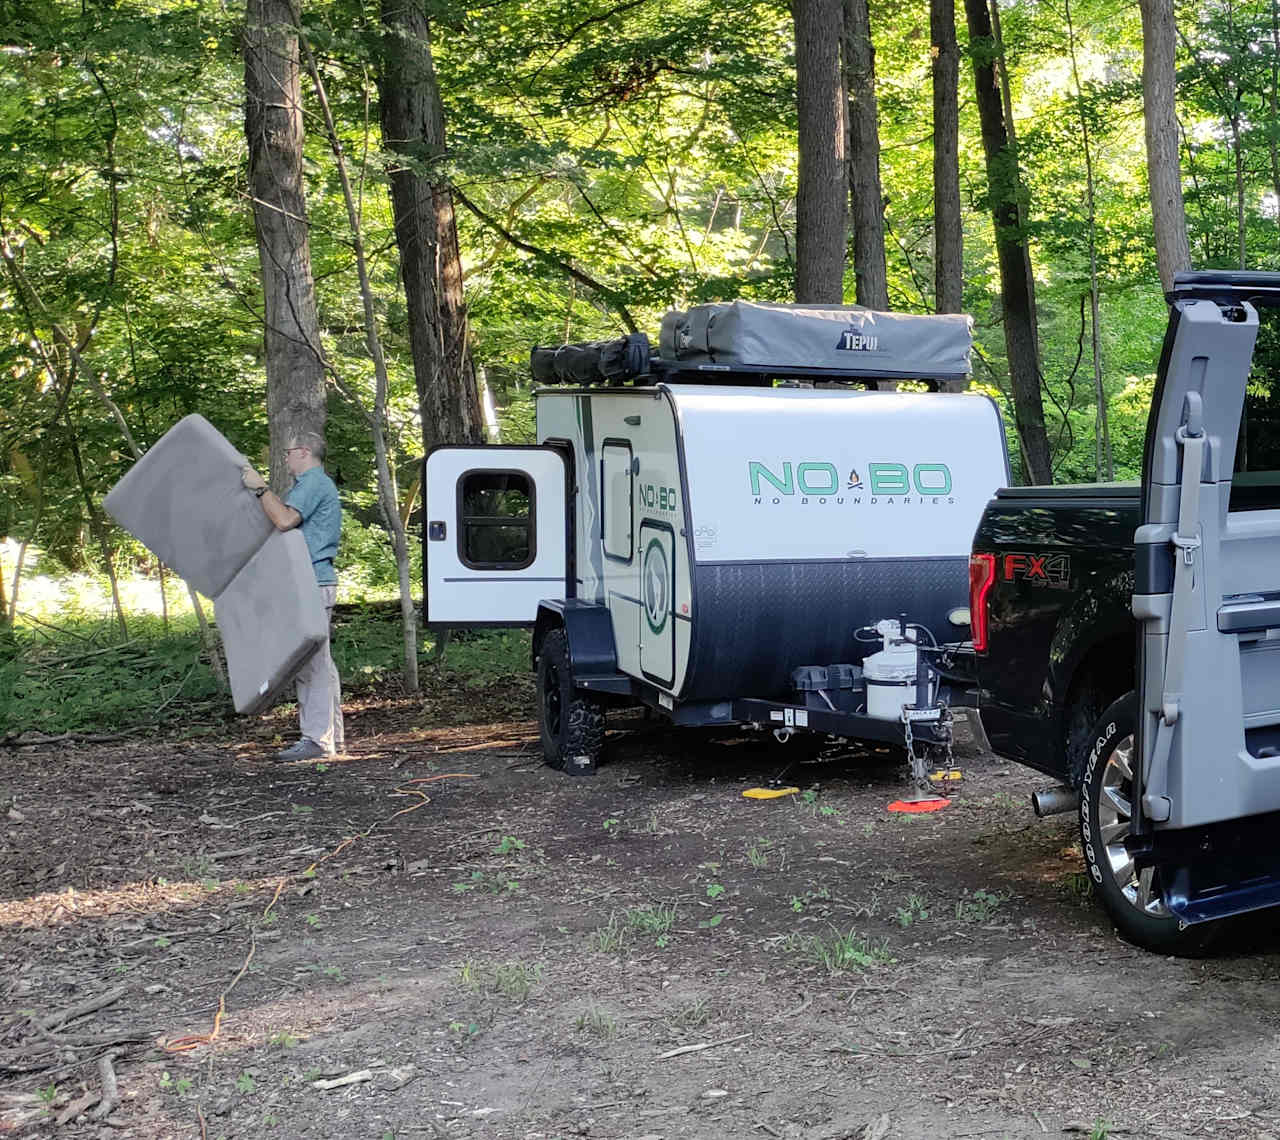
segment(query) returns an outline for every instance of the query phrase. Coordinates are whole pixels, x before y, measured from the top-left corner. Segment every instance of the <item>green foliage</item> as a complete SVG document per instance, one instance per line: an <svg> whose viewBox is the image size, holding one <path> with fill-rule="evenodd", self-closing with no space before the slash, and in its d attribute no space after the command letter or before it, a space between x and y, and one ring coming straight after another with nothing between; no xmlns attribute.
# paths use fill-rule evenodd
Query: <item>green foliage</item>
<svg viewBox="0 0 1280 1140"><path fill-rule="evenodd" d="M834 974L849 970L862 971L871 967L891 963L895 960L883 944L873 943L868 936L860 936L854 931L842 932L833 927L828 932L814 935L792 935L783 944L783 949L822 966L829 973Z"/></svg>
<svg viewBox="0 0 1280 1140"><path fill-rule="evenodd" d="M479 992L502 996L517 1002L523 1002L528 999L534 987L542 981L542 964L529 964L518 962L487 965L481 965L468 961L460 968L459 983L465 988Z"/></svg>
<svg viewBox="0 0 1280 1140"><path fill-rule="evenodd" d="M989 921L1007 899L1007 895L981 888L971 893L967 892L956 904L955 911L956 918L966 922L975 923Z"/></svg>
<svg viewBox="0 0 1280 1140"><path fill-rule="evenodd" d="M602 1040L611 1040L617 1035L617 1024L612 1014L593 1006L580 1014L575 1022L576 1028L580 1031L586 1032Z"/></svg>
<svg viewBox="0 0 1280 1140"><path fill-rule="evenodd" d="M230 697L219 692L191 611L170 611L167 633L158 614L132 614L129 624L130 640L122 642L117 624L100 610L102 590L76 592L63 581L39 612L43 616L0 631L0 736L22 733L104 732L152 724L165 726L223 720L231 715ZM335 617L331 646L346 695L377 689L399 673L403 647L398 611L370 606ZM483 631L451 643L444 673L451 683L479 686L529 674L529 634L525 631ZM419 646L423 664L429 660L435 646L428 638ZM52 582L32 579L32 594Z"/></svg>
<svg viewBox="0 0 1280 1140"><path fill-rule="evenodd" d="M674 925L677 909L676 904L664 904L660 903L647 907L626 909L625 915L628 927L642 934L656 935L660 940L671 931Z"/></svg>
<svg viewBox="0 0 1280 1140"><path fill-rule="evenodd" d="M36 542L48 573L105 569L91 515L132 457L96 386L114 400L143 448L189 411L202 413L255 461L267 448L259 270L252 215L244 204L242 9L210 0L123 0L107 5L50 0L8 6L0 87L0 231L14 265L0 274L0 536ZM495 398L505 442L536 438L527 359L531 345L616 335L625 327L624 309L652 335L665 308L721 298L791 299L796 161L793 30L787 7L750 0L695 0L586 9L567 0L432 10L434 59L450 138L446 154L413 154L406 164L456 183L459 232L475 357ZM1056 478L1091 481L1098 473L1088 293L1090 236L1098 263L1102 376L1117 478L1136 478L1165 313L1154 262L1141 113L1141 27L1136 7L1113 0L1075 0L1070 12L1018 0L1000 7L1003 43L962 44L971 61L1002 50L1017 138L995 190L1019 199L1036 281L1043 389ZM1182 13L1178 94L1192 259L1197 266L1235 266L1280 267L1272 151L1279 136L1270 7L1253 2ZM390 376L391 461L403 496L417 479L421 431L376 108L383 43L373 7L323 0L305 6L305 26L321 60L340 135L361 189L362 224ZM928 311L934 306L930 43L925 9L901 5L873 13L890 294L894 308ZM309 115L304 181L324 351L337 373L367 400L372 384L345 215L328 147ZM1018 469L986 177L968 66L960 70L965 306L976 317L976 385L1001 403ZM329 406L330 469L339 479L348 517L339 561L348 600L385 598L397 589L394 561L376 503L367 425L337 393ZM182 681L181 638L89 715L66 674L38 693L29 678L1 675L7 722L68 729L138 723ZM337 631L338 667L359 687L399 668L395 621L357 627L372 640L367 652ZM108 553L128 571L154 570L151 555L104 521ZM207 668L198 662L165 713L211 698ZM447 669L476 675L478 652L504 653L500 641L453 645ZM410 516L413 582L420 583L419 511ZM61 345L54 325L76 332L84 367ZM7 592L17 547L5 545L0 560ZM1090 197L1084 159L1086 133L1093 167Z"/></svg>
<svg viewBox="0 0 1280 1140"><path fill-rule="evenodd" d="M929 917L929 913L924 900L919 894L912 894L908 895L905 906L898 907L895 913L896 920L901 927L905 929L915 922Z"/></svg>
<svg viewBox="0 0 1280 1140"><path fill-rule="evenodd" d="M31 730L48 734L95 729L108 730L141 723L169 721L184 716L222 713L227 699L219 695L212 672L203 658L193 622L174 622L166 635L157 619L134 618L130 641L121 644L115 623L98 619L76 619L75 614L63 614L61 635L20 626L11 637L0 641L0 735Z"/></svg>

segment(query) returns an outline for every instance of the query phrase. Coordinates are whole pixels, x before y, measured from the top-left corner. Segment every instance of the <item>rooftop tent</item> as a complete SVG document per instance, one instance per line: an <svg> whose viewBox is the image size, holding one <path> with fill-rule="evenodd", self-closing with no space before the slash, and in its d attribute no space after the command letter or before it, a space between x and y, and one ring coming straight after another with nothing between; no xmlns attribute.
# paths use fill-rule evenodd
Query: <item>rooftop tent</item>
<svg viewBox="0 0 1280 1140"><path fill-rule="evenodd" d="M920 315L878 312L857 306L786 305L738 301L695 306L686 312L672 311L663 316L659 354L664 361L755 368L818 369L825 371L909 378L960 377L970 373L971 318L964 314Z"/></svg>

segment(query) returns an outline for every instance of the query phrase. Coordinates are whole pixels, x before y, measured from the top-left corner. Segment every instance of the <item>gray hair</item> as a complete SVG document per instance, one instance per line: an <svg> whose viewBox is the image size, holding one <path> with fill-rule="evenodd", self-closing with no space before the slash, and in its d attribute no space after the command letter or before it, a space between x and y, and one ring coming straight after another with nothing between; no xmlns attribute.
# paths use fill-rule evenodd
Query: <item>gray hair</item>
<svg viewBox="0 0 1280 1140"><path fill-rule="evenodd" d="M318 433L307 431L300 431L294 435L294 445L301 447L306 447L317 461L323 462L326 455L327 448L324 438Z"/></svg>

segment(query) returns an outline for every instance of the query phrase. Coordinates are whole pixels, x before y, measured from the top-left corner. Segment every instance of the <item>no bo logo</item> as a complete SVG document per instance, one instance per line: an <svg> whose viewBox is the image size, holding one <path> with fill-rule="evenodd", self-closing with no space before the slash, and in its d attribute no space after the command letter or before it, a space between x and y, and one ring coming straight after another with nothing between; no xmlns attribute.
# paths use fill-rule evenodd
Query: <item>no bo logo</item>
<svg viewBox="0 0 1280 1140"><path fill-rule="evenodd" d="M762 495L762 487L766 482L780 495L826 496L835 494L840 489L840 477L835 465L826 461L782 462L780 472L774 472L762 461L748 460L748 471L752 495ZM869 490L872 495L904 495L937 496L951 494L953 484L949 467L943 463L916 463L910 469L904 464L893 462L874 462L867 465Z"/></svg>

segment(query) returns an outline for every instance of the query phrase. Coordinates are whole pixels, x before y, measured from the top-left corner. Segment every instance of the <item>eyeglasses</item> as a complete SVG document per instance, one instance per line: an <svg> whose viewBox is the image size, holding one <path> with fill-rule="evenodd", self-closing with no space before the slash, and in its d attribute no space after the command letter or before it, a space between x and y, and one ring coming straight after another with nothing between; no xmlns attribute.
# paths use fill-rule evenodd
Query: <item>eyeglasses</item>
<svg viewBox="0 0 1280 1140"><path fill-rule="evenodd" d="M284 454L286 457L294 451L299 450L310 450L304 445L298 445L284 449Z"/></svg>

